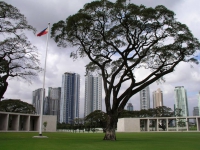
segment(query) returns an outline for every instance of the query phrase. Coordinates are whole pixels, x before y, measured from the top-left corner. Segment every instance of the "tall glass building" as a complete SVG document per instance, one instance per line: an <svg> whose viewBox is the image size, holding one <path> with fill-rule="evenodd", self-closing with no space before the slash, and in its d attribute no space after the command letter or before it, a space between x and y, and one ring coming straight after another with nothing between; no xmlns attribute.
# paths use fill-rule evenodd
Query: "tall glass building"
<svg viewBox="0 0 200 150"><path fill-rule="evenodd" d="M101 76L95 77L93 75L89 74L85 77L85 100L84 113L84 117L88 115L92 112L96 110L102 110L102 78Z"/></svg>
<svg viewBox="0 0 200 150"><path fill-rule="evenodd" d="M67 72L63 74L62 79L61 95L60 108L60 123L62 123L62 122L70 124L73 123L74 119L79 118L79 109L80 91L80 75L76 73L73 73Z"/></svg>
<svg viewBox="0 0 200 150"><path fill-rule="evenodd" d="M148 110L150 107L150 93L149 86L145 87L144 89L140 91L140 108L141 110L144 109Z"/></svg>
<svg viewBox="0 0 200 150"><path fill-rule="evenodd" d="M193 107L193 116L199 116L199 107Z"/></svg>
<svg viewBox="0 0 200 150"><path fill-rule="evenodd" d="M60 107L61 91L61 87L57 87L55 88L49 87L48 90L48 100L49 108L48 106L49 110L49 115L56 115L57 117L58 122L61 122L59 121L60 117Z"/></svg>
<svg viewBox="0 0 200 150"><path fill-rule="evenodd" d="M177 88L176 86L174 90L175 98L175 108L178 108L182 110L181 113L182 116L189 116L188 107L187 93L183 86L177 86Z"/></svg>
<svg viewBox="0 0 200 150"><path fill-rule="evenodd" d="M41 110L40 112L41 108L41 104L42 96L42 90L43 92L42 88L38 88L40 89L36 89L36 90L32 92L32 104L35 108L36 114L40 114ZM43 95L44 94L43 98L43 102L44 102L45 96L45 89L44 91ZM43 110L43 115L44 113L44 109ZM44 105L42 106L44 107Z"/></svg>
<svg viewBox="0 0 200 150"><path fill-rule="evenodd" d="M160 89L159 87L157 90L153 92L153 108L160 107L158 106L163 106L163 94L161 90Z"/></svg>

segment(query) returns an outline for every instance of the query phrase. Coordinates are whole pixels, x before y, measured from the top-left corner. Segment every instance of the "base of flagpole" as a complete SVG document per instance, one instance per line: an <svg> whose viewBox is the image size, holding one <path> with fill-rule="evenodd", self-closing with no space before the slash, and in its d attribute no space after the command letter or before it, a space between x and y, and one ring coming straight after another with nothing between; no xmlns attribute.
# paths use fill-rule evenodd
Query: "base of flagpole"
<svg viewBox="0 0 200 150"><path fill-rule="evenodd" d="M39 134L39 136L33 136L33 138L49 138L46 136L42 136L42 134Z"/></svg>

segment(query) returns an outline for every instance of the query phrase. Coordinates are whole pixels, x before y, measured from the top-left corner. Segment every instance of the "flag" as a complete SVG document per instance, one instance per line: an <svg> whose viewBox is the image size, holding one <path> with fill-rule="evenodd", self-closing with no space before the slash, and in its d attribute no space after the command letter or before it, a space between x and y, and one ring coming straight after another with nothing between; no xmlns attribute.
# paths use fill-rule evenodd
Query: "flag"
<svg viewBox="0 0 200 150"><path fill-rule="evenodd" d="M41 36L47 34L48 32L48 27L46 28L39 33L38 32L37 36Z"/></svg>

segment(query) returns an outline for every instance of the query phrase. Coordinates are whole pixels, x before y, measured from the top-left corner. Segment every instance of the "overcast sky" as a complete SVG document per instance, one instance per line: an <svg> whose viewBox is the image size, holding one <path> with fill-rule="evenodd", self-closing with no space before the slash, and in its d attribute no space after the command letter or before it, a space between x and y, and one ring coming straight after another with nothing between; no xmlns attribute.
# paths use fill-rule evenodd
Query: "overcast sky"
<svg viewBox="0 0 200 150"><path fill-rule="evenodd" d="M27 19L29 24L36 28L39 33L42 30L47 27L48 22L52 24L57 22L61 20L65 20L68 16L73 14L83 7L84 4L93 1L91 0L22 0L4 0L9 4L13 5L19 9L21 13L25 15ZM57 47L55 42L51 39L49 41L47 62L46 79L46 91L48 87L61 87L62 75L66 72L74 72L80 74L81 78L81 88L80 103L80 116L83 116L84 101L85 71L85 66L88 62L88 58L80 59L73 61L69 56L70 52L75 49L71 47L65 49ZM193 108L198 105L198 93L200 90L200 72L199 65L194 65L191 68L191 64L180 63L174 72L166 76L165 77L165 83L159 84L155 83L150 86L151 108L152 106L152 92L159 88L163 91L164 105L173 108L174 102L174 90L175 86L184 86L187 91L188 96L189 112L191 116ZM196 38L200 39L200 10L199 8L200 4L200 0L129 0L133 3L138 5L142 4L148 7L154 7L158 5L164 5L169 9L175 12L177 20L187 25ZM23 81L19 81L14 79L8 81L9 85L7 90L4 96L5 98L20 99L29 103L33 102L32 101L32 91L42 87L43 73L40 73L38 78L34 79L31 85ZM38 37L28 32L27 36L31 43L37 47L40 55L41 67L44 67L44 61L46 46L46 36ZM139 94L137 94L131 98L129 102L133 104L135 110L140 110ZM146 73L143 71L137 74ZM102 108L105 110L105 107Z"/></svg>

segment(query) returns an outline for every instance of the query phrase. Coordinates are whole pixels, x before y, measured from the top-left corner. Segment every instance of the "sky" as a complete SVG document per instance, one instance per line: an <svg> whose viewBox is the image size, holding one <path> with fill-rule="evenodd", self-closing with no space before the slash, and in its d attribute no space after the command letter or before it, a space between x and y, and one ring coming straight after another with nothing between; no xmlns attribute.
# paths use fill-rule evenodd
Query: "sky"
<svg viewBox="0 0 200 150"><path fill-rule="evenodd" d="M37 33L45 29L50 21L51 25L61 20L65 20L68 16L73 15L87 3L91 2L93 0L39 0L5 0L5 2L18 8L22 14L24 14L27 19L28 23L37 29ZM81 79L80 94L80 116L83 116L84 110L85 74L85 65L90 61L86 58L80 58L74 61L70 56L70 54L75 48L73 47L59 48L53 40L54 39L49 39L46 71L45 86L46 92L48 87L61 87L62 79L62 75L66 72L74 72L80 74ZM184 86L187 91L189 110L189 115L192 115L193 107L198 106L198 94L200 90L200 65L181 63L176 67L174 72L165 76L165 82L161 83L154 83L150 85L151 108L153 106L152 97L152 92L160 88L163 92L163 99L164 105L173 109L174 103L174 88L177 86ZM138 5L142 4L148 7L154 7L158 5L162 5L175 12L177 20L184 24L186 24L196 38L200 39L200 8L199 10L200 0L130 0L130 2ZM42 87L43 81L43 73L39 73L37 78L33 79L31 85L21 80L12 79L8 81L9 85L4 97L4 98L19 99L32 104L32 91ZM39 52L41 67L44 68L46 45L46 36L38 37L31 33L27 33L26 35L33 45L36 46ZM139 94L135 94L129 101L133 104L135 110L140 110L140 101ZM136 77L142 74L145 74L145 70L136 73ZM103 111L105 111L104 99L103 102ZM110 1L115 2L115 0Z"/></svg>

